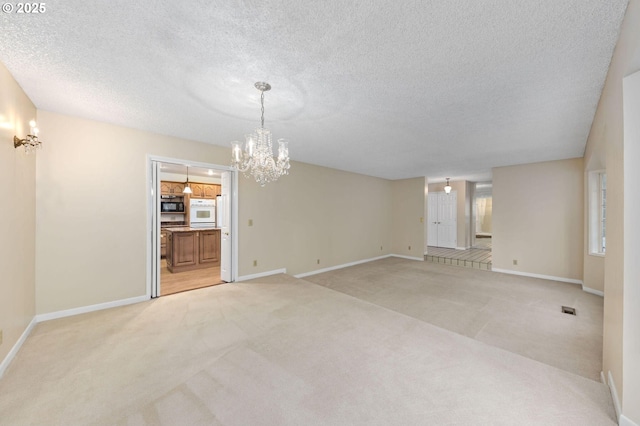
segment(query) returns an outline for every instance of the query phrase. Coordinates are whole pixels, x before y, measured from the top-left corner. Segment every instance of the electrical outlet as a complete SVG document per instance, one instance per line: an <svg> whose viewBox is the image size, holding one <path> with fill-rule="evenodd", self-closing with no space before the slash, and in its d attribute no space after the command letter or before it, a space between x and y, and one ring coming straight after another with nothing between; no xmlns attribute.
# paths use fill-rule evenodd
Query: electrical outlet
<svg viewBox="0 0 640 426"><path fill-rule="evenodd" d="M257 260L254 260L253 262L253 266L256 267L257 265Z"/></svg>
<svg viewBox="0 0 640 426"><path fill-rule="evenodd" d="M518 265L518 260L517 259L513 259L513 265Z"/></svg>
<svg viewBox="0 0 640 426"><path fill-rule="evenodd" d="M411 246L408 246L408 250L411 250Z"/></svg>
<svg viewBox="0 0 640 426"><path fill-rule="evenodd" d="M420 223L424 223L424 218L422 217L420 217Z"/></svg>
<svg viewBox="0 0 640 426"><path fill-rule="evenodd" d="M381 244L380 249L381 250L383 250L383 246Z"/></svg>
<svg viewBox="0 0 640 426"><path fill-rule="evenodd" d="M320 259L317 259L317 263L319 266L320 262Z"/></svg>
<svg viewBox="0 0 640 426"><path fill-rule="evenodd" d="M248 226L253 226L253 221L254 220L250 219L248 221Z"/></svg>

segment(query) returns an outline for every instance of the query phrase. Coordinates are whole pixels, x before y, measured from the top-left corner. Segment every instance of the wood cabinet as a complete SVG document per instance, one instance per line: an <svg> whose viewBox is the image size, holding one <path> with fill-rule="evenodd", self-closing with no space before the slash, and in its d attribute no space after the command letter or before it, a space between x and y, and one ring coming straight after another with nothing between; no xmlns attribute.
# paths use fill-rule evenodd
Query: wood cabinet
<svg viewBox="0 0 640 426"><path fill-rule="evenodd" d="M202 230L188 230L191 228L185 228L185 230L167 230L166 255L167 266L169 271L174 273L179 272L216 266L220 265L220 229Z"/></svg>
<svg viewBox="0 0 640 426"><path fill-rule="evenodd" d="M205 184L199 183L191 183L190 186L191 186L192 192L191 197L196 198L205 198L204 195L205 194L204 189Z"/></svg>
<svg viewBox="0 0 640 426"><path fill-rule="evenodd" d="M190 182L190 186L192 190L191 198L215 199L217 195L221 195L221 185L217 184ZM171 195L182 194L185 187L185 183L169 181L161 181L161 195Z"/></svg>
<svg viewBox="0 0 640 426"><path fill-rule="evenodd" d="M220 264L220 251L221 237L220 230L207 230L205 231L200 231L199 242L199 263L204 264L209 263L216 264Z"/></svg>
<svg viewBox="0 0 640 426"><path fill-rule="evenodd" d="M217 184L197 183L192 183L191 186L193 192L191 196L192 198L215 199L217 195L221 195L221 186Z"/></svg>
<svg viewBox="0 0 640 426"><path fill-rule="evenodd" d="M179 182L165 181L161 181L161 195L167 195L182 194L186 184Z"/></svg>
<svg viewBox="0 0 640 426"><path fill-rule="evenodd" d="M215 199L217 195L221 195L221 185L215 184L206 184L204 188L204 198L208 198Z"/></svg>
<svg viewBox="0 0 640 426"><path fill-rule="evenodd" d="M160 233L160 244L161 258L165 258L166 257L167 237L167 233L165 230L161 230Z"/></svg>

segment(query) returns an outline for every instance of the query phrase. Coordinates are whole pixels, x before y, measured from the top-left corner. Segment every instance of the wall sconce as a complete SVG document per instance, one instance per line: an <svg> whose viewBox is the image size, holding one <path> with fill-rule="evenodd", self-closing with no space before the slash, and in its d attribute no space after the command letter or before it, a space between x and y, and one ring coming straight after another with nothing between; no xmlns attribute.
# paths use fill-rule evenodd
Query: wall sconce
<svg viewBox="0 0 640 426"><path fill-rule="evenodd" d="M446 187L445 185L444 190L446 194L450 194L452 187L450 185L449 180L451 179L447 178L446 179Z"/></svg>
<svg viewBox="0 0 640 426"><path fill-rule="evenodd" d="M30 127L30 131L28 135L24 139L20 139L16 136L14 136L14 147L17 148L23 145L27 154L41 147L42 143L38 138L39 129L36 127L36 123L33 119L29 123Z"/></svg>

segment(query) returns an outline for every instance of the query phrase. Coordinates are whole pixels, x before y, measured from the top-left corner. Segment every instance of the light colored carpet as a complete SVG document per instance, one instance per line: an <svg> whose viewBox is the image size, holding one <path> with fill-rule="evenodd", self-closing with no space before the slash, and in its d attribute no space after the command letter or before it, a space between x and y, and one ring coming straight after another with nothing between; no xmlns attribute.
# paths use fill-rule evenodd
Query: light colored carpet
<svg viewBox="0 0 640 426"><path fill-rule="evenodd" d="M615 425L614 412L606 385L434 326L423 321L305 281L280 275L243 283L223 285L182 293L139 304L42 323L35 328L0 383L0 425L467 425Z"/></svg>
<svg viewBox="0 0 640 426"><path fill-rule="evenodd" d="M583 291L579 285L470 269L426 262L414 262L396 258L387 259L307 277L307 280L410 316L443 328L583 376L599 382L602 366L603 298ZM576 308L577 316L562 314L562 305Z"/></svg>

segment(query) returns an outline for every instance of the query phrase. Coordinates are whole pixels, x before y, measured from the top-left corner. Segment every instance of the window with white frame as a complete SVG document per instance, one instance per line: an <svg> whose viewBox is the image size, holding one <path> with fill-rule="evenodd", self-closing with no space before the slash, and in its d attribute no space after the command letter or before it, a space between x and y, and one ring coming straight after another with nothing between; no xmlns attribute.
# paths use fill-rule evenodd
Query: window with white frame
<svg viewBox="0 0 640 426"><path fill-rule="evenodd" d="M589 253L593 255L604 255L606 250L606 172L602 170L590 172L589 176Z"/></svg>

